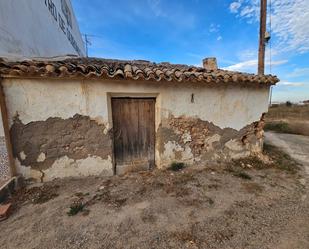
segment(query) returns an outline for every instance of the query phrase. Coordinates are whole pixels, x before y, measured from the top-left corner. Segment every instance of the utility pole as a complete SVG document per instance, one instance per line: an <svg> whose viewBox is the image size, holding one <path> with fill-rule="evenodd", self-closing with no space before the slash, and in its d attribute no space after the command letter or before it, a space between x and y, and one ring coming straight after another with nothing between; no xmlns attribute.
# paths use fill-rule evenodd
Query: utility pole
<svg viewBox="0 0 309 249"><path fill-rule="evenodd" d="M259 45L258 64L258 73L259 75L263 75L264 74L265 62L265 42L266 24L267 5L267 0L261 0L260 12L260 26L259 41Z"/></svg>

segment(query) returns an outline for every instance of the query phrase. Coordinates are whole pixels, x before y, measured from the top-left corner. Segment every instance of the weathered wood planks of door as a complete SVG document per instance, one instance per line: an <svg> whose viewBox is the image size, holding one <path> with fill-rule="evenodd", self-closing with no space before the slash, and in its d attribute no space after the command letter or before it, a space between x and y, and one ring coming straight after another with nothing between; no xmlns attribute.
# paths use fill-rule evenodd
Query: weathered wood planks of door
<svg viewBox="0 0 309 249"><path fill-rule="evenodd" d="M122 174L129 171L146 170L154 166L155 155L154 151L155 147L155 98L112 98L112 113L114 137L114 152L116 168L116 174Z"/></svg>

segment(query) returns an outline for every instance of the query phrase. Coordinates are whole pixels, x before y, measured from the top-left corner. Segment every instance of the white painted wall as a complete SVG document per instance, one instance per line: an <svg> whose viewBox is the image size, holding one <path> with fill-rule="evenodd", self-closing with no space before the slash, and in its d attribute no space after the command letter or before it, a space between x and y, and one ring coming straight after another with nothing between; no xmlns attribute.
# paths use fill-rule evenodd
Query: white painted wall
<svg viewBox="0 0 309 249"><path fill-rule="evenodd" d="M209 121L222 128L230 127L238 130L249 124L260 119L262 113L268 111L268 96L269 92L268 88L247 88L238 86L210 87L199 85L180 84L119 81L99 81L91 80L87 81L79 80L55 80L5 79L3 83L6 96L9 115L11 124L14 115L18 113L21 120L24 124L34 121L45 120L50 117L55 117L68 118L77 113L89 116L97 121L111 124L108 103L108 94L129 93L126 95L135 94L142 94L146 93L154 96L158 95L157 102L157 110L159 117L164 118L171 114L177 117L182 115L198 117L203 120ZM191 94L194 94L194 103L191 103Z"/></svg>
<svg viewBox="0 0 309 249"><path fill-rule="evenodd" d="M76 18L75 17L70 0L0 0L0 57L12 57L16 58L25 57L49 57L65 55L67 54L85 56L86 53ZM66 2L71 14L72 28L68 24L61 6L62 1ZM68 38L68 34L72 34L79 50L75 50ZM2 118L0 114L0 136L4 136ZM65 21L65 34L60 27L60 17ZM53 16L48 6L52 6L53 13L57 13L57 21Z"/></svg>
<svg viewBox="0 0 309 249"><path fill-rule="evenodd" d="M0 0L0 57L21 57L50 57L68 54L74 54L78 55L78 51L74 49L68 38L69 31L72 34L79 48L81 57L85 55L85 51L81 35L79 29L71 4L70 0ZM66 2L71 14L72 28L68 25L62 9L61 4L62 1ZM64 33L60 27L60 16L64 21ZM57 21L53 16L48 6L53 6L53 12L57 17Z"/></svg>
<svg viewBox="0 0 309 249"><path fill-rule="evenodd" d="M60 117L64 119L72 117L76 114L86 115L100 123L104 123L108 128L112 126L110 102L110 96L156 96L156 128L162 119L171 115L177 117L182 115L195 117L211 122L222 128L230 127L238 130L255 121L259 120L263 112L267 112L269 88L248 88L237 86L208 87L200 84L180 84L118 81L76 80L26 79L4 79L3 83L7 106L10 126L12 125L14 116L19 115L19 119L25 124L35 121L42 121L52 117ZM97 157L93 158L89 154L90 158L75 161L66 157L60 158L49 169L44 171L46 180L50 180L57 176L95 175L104 172L108 175L112 175L112 163L111 158L105 160ZM160 162L167 161L174 151L179 149L176 144L166 144L165 154L160 156L156 150L156 161ZM40 172L21 165L16 158L17 170L28 177L40 178ZM182 153L184 159L192 160L191 152L189 148ZM95 168L83 161L95 163ZM194 94L194 103L191 102L191 94Z"/></svg>

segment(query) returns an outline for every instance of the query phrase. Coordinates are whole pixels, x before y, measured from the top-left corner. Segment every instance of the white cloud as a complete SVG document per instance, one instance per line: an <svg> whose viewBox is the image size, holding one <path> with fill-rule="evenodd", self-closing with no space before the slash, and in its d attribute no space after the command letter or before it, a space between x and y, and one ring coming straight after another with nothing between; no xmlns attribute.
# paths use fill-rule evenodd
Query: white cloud
<svg viewBox="0 0 309 249"><path fill-rule="evenodd" d="M249 49L244 49L246 50L242 50L238 51L236 55L237 55L238 59L238 60L242 61L246 61L254 59L257 57L258 52L257 50Z"/></svg>
<svg viewBox="0 0 309 249"><path fill-rule="evenodd" d="M252 71L257 69L258 61L257 59L252 59L254 60L251 60L240 62L224 68L222 68L226 70L239 71ZM286 62L287 64L288 60L277 60L279 61L274 61L272 62L272 66L285 64ZM267 66L268 62L264 63L267 64L264 66Z"/></svg>
<svg viewBox="0 0 309 249"><path fill-rule="evenodd" d="M275 40L274 47L282 52L293 51L301 53L308 52L309 50L309 34L308 30L309 16L309 0L272 0L271 16L272 32L277 39ZM235 14L239 18L243 18L250 22L259 21L259 0L244 0L232 3L229 8L231 12ZM269 21L269 15L268 17L268 23Z"/></svg>
<svg viewBox="0 0 309 249"><path fill-rule="evenodd" d="M296 0L292 1L284 0L275 0L273 4L273 10L272 24L274 32L279 39L278 45L283 51L293 50L297 51L301 53L309 51L309 34L308 30L309 16L309 4L308 0Z"/></svg>
<svg viewBox="0 0 309 249"><path fill-rule="evenodd" d="M220 31L220 25L218 24L211 23L209 28L209 32L212 33L216 33Z"/></svg>
<svg viewBox="0 0 309 249"><path fill-rule="evenodd" d="M291 86L296 87L300 86L304 86L306 84L303 82L296 82L282 81L283 82L279 82L278 85Z"/></svg>
<svg viewBox="0 0 309 249"><path fill-rule="evenodd" d="M217 42L218 41L222 40L222 36L218 36L217 38Z"/></svg>
<svg viewBox="0 0 309 249"><path fill-rule="evenodd" d="M246 6L241 10L240 15L242 17L248 17L246 18L254 17L255 15L256 10L254 6Z"/></svg>
<svg viewBox="0 0 309 249"><path fill-rule="evenodd" d="M286 76L291 77L295 77L308 76L309 78L309 67L305 67L307 68L296 68L293 70L294 71L290 73Z"/></svg>
<svg viewBox="0 0 309 249"><path fill-rule="evenodd" d="M196 15L192 12L188 11L183 4L177 3L171 3L167 1L155 0L147 0L147 8L149 8L151 12L145 11L145 7L141 4L134 7L134 11L136 14L145 18L151 18L155 17L155 18L159 19L163 18L179 28L179 30L190 29L194 28L196 23Z"/></svg>
<svg viewBox="0 0 309 249"><path fill-rule="evenodd" d="M155 16L159 17L160 16L166 16L166 15L162 9L161 6L161 1L159 0L148 0L148 3L151 9L155 15Z"/></svg>
<svg viewBox="0 0 309 249"><path fill-rule="evenodd" d="M228 70L237 71L242 71L250 69L250 70L257 67L257 60L247 60L249 61L240 62L229 66L222 69Z"/></svg>
<svg viewBox="0 0 309 249"><path fill-rule="evenodd" d="M239 1L235 1L237 2L232 2L229 7L229 8L232 14L233 13L237 13L239 8L241 7L241 2Z"/></svg>

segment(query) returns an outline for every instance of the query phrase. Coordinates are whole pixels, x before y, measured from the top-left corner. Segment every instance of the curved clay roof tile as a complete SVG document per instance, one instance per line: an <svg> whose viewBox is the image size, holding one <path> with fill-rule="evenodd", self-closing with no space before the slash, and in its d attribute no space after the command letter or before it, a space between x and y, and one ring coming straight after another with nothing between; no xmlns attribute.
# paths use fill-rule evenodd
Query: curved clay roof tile
<svg viewBox="0 0 309 249"><path fill-rule="evenodd" d="M60 76L65 77L65 76L69 76L70 75L67 67L65 66L61 66L59 67L60 75Z"/></svg>
<svg viewBox="0 0 309 249"><path fill-rule="evenodd" d="M90 71L86 76L86 78L95 78L100 76L102 75L99 75L97 71Z"/></svg>
<svg viewBox="0 0 309 249"><path fill-rule="evenodd" d="M124 68L124 73L126 78L131 79L133 77L132 73L132 69L131 65L127 64L126 64Z"/></svg>
<svg viewBox="0 0 309 249"><path fill-rule="evenodd" d="M14 69L10 71L9 74L11 76L20 76L24 74L24 73L19 70L15 69Z"/></svg>
<svg viewBox="0 0 309 249"><path fill-rule="evenodd" d="M153 70L156 70L154 71L157 77L159 77L161 79L162 78L164 74L163 71L158 68Z"/></svg>
<svg viewBox="0 0 309 249"><path fill-rule="evenodd" d="M83 73L86 73L86 65L82 64L78 65L77 65L75 69L77 70L75 71L79 71Z"/></svg>
<svg viewBox="0 0 309 249"><path fill-rule="evenodd" d="M236 74L232 75L232 81L235 83L239 82L238 81L238 76L239 75Z"/></svg>
<svg viewBox="0 0 309 249"><path fill-rule="evenodd" d="M227 83L230 81L230 76L227 74L226 73L223 77L224 82Z"/></svg>
<svg viewBox="0 0 309 249"><path fill-rule="evenodd" d="M21 71L22 72L23 72L27 73L28 71L29 66L24 65L20 64L22 65L16 65L11 68Z"/></svg>
<svg viewBox="0 0 309 249"><path fill-rule="evenodd" d="M123 79L154 81L200 82L203 83L229 83L240 84L245 83L263 84L268 85L277 83L279 80L276 76L266 75L261 76L252 74L216 69L218 70L207 70L204 68L184 65L165 63L161 63L157 64L146 61L126 61L106 59L90 58L72 58L57 60L53 59L49 60L44 59L40 60L10 61L0 58L0 74L3 78L7 75L14 77L32 76L45 77L44 76L65 78L74 77L87 77L110 78L119 77Z"/></svg>
<svg viewBox="0 0 309 249"><path fill-rule="evenodd" d="M46 71L46 73L54 73L56 69L55 68L53 65L49 64L48 63L45 67Z"/></svg>
<svg viewBox="0 0 309 249"><path fill-rule="evenodd" d="M117 69L115 73L114 72L113 77L122 78L126 77L125 76L124 73L122 69Z"/></svg>

